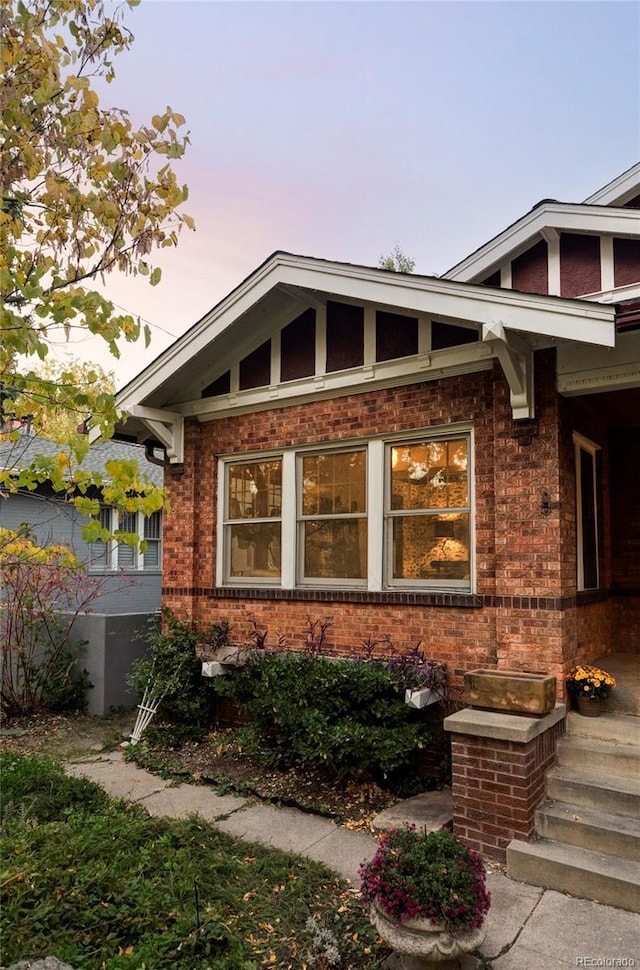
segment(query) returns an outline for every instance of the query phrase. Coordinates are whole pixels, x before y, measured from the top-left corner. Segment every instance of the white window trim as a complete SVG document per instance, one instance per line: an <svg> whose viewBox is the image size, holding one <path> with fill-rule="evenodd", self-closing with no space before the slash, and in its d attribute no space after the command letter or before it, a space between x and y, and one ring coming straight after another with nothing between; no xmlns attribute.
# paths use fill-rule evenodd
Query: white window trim
<svg viewBox="0 0 640 970"><path fill-rule="evenodd" d="M576 482L576 517L577 591L583 591L596 590L600 588L599 538L599 518L600 512L598 504L597 475L597 463L596 456L601 447L578 433L574 432L573 436L574 446ZM592 456L593 480L592 484L593 492L595 531L595 552L596 586L585 587L584 566L584 548L582 522L583 518L583 503L582 472L580 456L583 450Z"/></svg>
<svg viewBox="0 0 640 970"><path fill-rule="evenodd" d="M474 439L472 426L466 422L457 424L370 437L269 451L225 455L218 457L216 572L218 586L238 588L259 588L264 586L281 590L309 589L346 590L377 592L460 592L473 594L476 588L475 565L475 518ZM399 442L410 444L428 440L467 438L469 454L468 482L469 494L469 580L399 580L389 581L391 560L386 532L390 527L391 517L386 515L388 485L385 462L388 449ZM368 573L366 581L302 579L301 550L298 543L299 523L297 499L299 484L298 462L302 456L317 453L334 453L365 448L367 459L367 473ZM225 529L228 488L227 467L234 464L273 460L282 460L281 572L280 581L261 577L231 577L228 546Z"/></svg>
<svg viewBox="0 0 640 970"><path fill-rule="evenodd" d="M89 573L121 572L134 573L132 572L159 573L162 569L163 541L161 523L160 536L159 540L147 539L147 543L157 541L159 546L158 566L144 566L144 552L140 551L140 546L130 547L132 552L132 562L127 565L118 565L118 548L120 544L117 540L111 539L106 544L106 555L103 566L90 561L89 568ZM126 513L120 513L117 509L103 506L109 509L111 516L110 532L116 532L120 527L120 522ZM145 539L145 524L146 518L142 512L136 512L136 531L140 543ZM95 545L91 543L90 548Z"/></svg>

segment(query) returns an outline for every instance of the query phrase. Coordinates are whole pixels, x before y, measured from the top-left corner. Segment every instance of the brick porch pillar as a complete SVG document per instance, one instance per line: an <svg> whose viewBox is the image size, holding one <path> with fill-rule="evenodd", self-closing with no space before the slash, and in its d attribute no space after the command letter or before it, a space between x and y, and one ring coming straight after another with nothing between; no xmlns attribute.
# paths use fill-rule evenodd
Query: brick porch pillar
<svg viewBox="0 0 640 970"><path fill-rule="evenodd" d="M555 762L556 743L565 732L566 705L558 703L553 711L541 719L466 708L446 718L443 727L452 734L453 831L469 846L488 858L505 863L507 846L512 839L528 841L534 833L534 813L545 794L545 775Z"/></svg>

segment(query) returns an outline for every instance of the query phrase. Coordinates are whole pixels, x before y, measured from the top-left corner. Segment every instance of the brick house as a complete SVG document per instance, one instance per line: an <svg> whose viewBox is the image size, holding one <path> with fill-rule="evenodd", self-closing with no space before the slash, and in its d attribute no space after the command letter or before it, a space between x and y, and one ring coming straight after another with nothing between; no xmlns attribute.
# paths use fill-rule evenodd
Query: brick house
<svg viewBox="0 0 640 970"><path fill-rule="evenodd" d="M497 666L563 674L573 663L619 650L640 651L640 163L579 204L544 201L438 279L276 252L117 395L130 417L121 431L135 441L161 443L167 451L165 477L172 508L164 527L163 602L178 614L207 622L225 617L240 631L250 613L271 630L299 640L307 617L332 617L331 645L346 656L365 639L390 634L397 646L421 641L429 658L446 662L455 681L472 668Z"/></svg>

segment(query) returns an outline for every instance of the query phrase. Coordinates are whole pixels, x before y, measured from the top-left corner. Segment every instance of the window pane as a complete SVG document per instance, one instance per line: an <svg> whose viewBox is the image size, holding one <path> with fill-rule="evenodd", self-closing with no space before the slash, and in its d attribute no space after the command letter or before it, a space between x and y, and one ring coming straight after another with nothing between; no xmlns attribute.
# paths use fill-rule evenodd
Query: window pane
<svg viewBox="0 0 640 970"><path fill-rule="evenodd" d="M281 459L268 461L230 465L228 476L228 501L227 518L232 519L258 519L281 516Z"/></svg>
<svg viewBox="0 0 640 970"><path fill-rule="evenodd" d="M144 519L144 538L149 540L153 539L158 541L161 537L161 511L157 511Z"/></svg>
<svg viewBox="0 0 640 970"><path fill-rule="evenodd" d="M364 450L334 454L305 456L303 460L303 499L302 503L303 515L321 515L362 513L366 512L366 456Z"/></svg>
<svg viewBox="0 0 640 970"><path fill-rule="evenodd" d="M143 564L145 569L159 568L160 564L160 542L156 540L150 540L144 553L143 560Z"/></svg>
<svg viewBox="0 0 640 970"><path fill-rule="evenodd" d="M583 572L583 589L598 589L598 573L596 503L594 487L594 456L585 450L580 449L581 515L582 560Z"/></svg>
<svg viewBox="0 0 640 970"><path fill-rule="evenodd" d="M468 514L460 514L395 516L392 521L393 533L393 578L408 580L424 579L457 580L470 580L469 549L469 518Z"/></svg>
<svg viewBox="0 0 640 970"><path fill-rule="evenodd" d="M354 520L344 519L324 519L317 521L305 521L302 526L304 538L304 578L351 579L367 579L367 521L365 517Z"/></svg>
<svg viewBox="0 0 640 970"><path fill-rule="evenodd" d="M117 547L117 563L119 567L130 567L135 565L136 551L134 547L121 543ZM118 529L122 532L137 534L137 513L121 513L119 517Z"/></svg>
<svg viewBox="0 0 640 970"><path fill-rule="evenodd" d="M467 439L448 441L438 441L391 447L391 477L392 487L391 510L469 507Z"/></svg>
<svg viewBox="0 0 640 970"><path fill-rule="evenodd" d="M281 552L280 545L281 527L279 522L262 522L258 523L232 525L228 527L228 535L230 543L230 576L235 577L260 577L272 579L279 579L281 570Z"/></svg>
<svg viewBox="0 0 640 970"><path fill-rule="evenodd" d="M98 539L90 545L90 563L92 568L97 569L106 569L109 565L109 559L108 554L109 548L109 544L100 539ZM98 517L101 528L112 530L112 508L103 506L100 509Z"/></svg>

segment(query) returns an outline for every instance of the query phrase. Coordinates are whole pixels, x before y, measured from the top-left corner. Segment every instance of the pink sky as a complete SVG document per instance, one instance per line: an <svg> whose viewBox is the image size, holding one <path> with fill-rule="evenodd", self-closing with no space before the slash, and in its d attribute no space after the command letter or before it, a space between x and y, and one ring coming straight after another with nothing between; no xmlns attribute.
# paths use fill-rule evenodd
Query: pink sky
<svg viewBox="0 0 640 970"><path fill-rule="evenodd" d="M624 2L287 2L206 2L145 0L126 17L136 36L132 49L116 61L117 79L103 100L127 108L137 123L169 105L186 116L192 144L176 173L191 189L185 210L196 220L197 232L184 232L178 248L162 253L163 281L154 290L142 279L109 278L107 292L114 301L154 325L150 350L126 348L115 368L119 386L127 382L276 249L373 266L397 241L422 274L440 274L546 197L579 202L640 158L640 5ZM115 364L90 340L71 349L110 368Z"/></svg>

